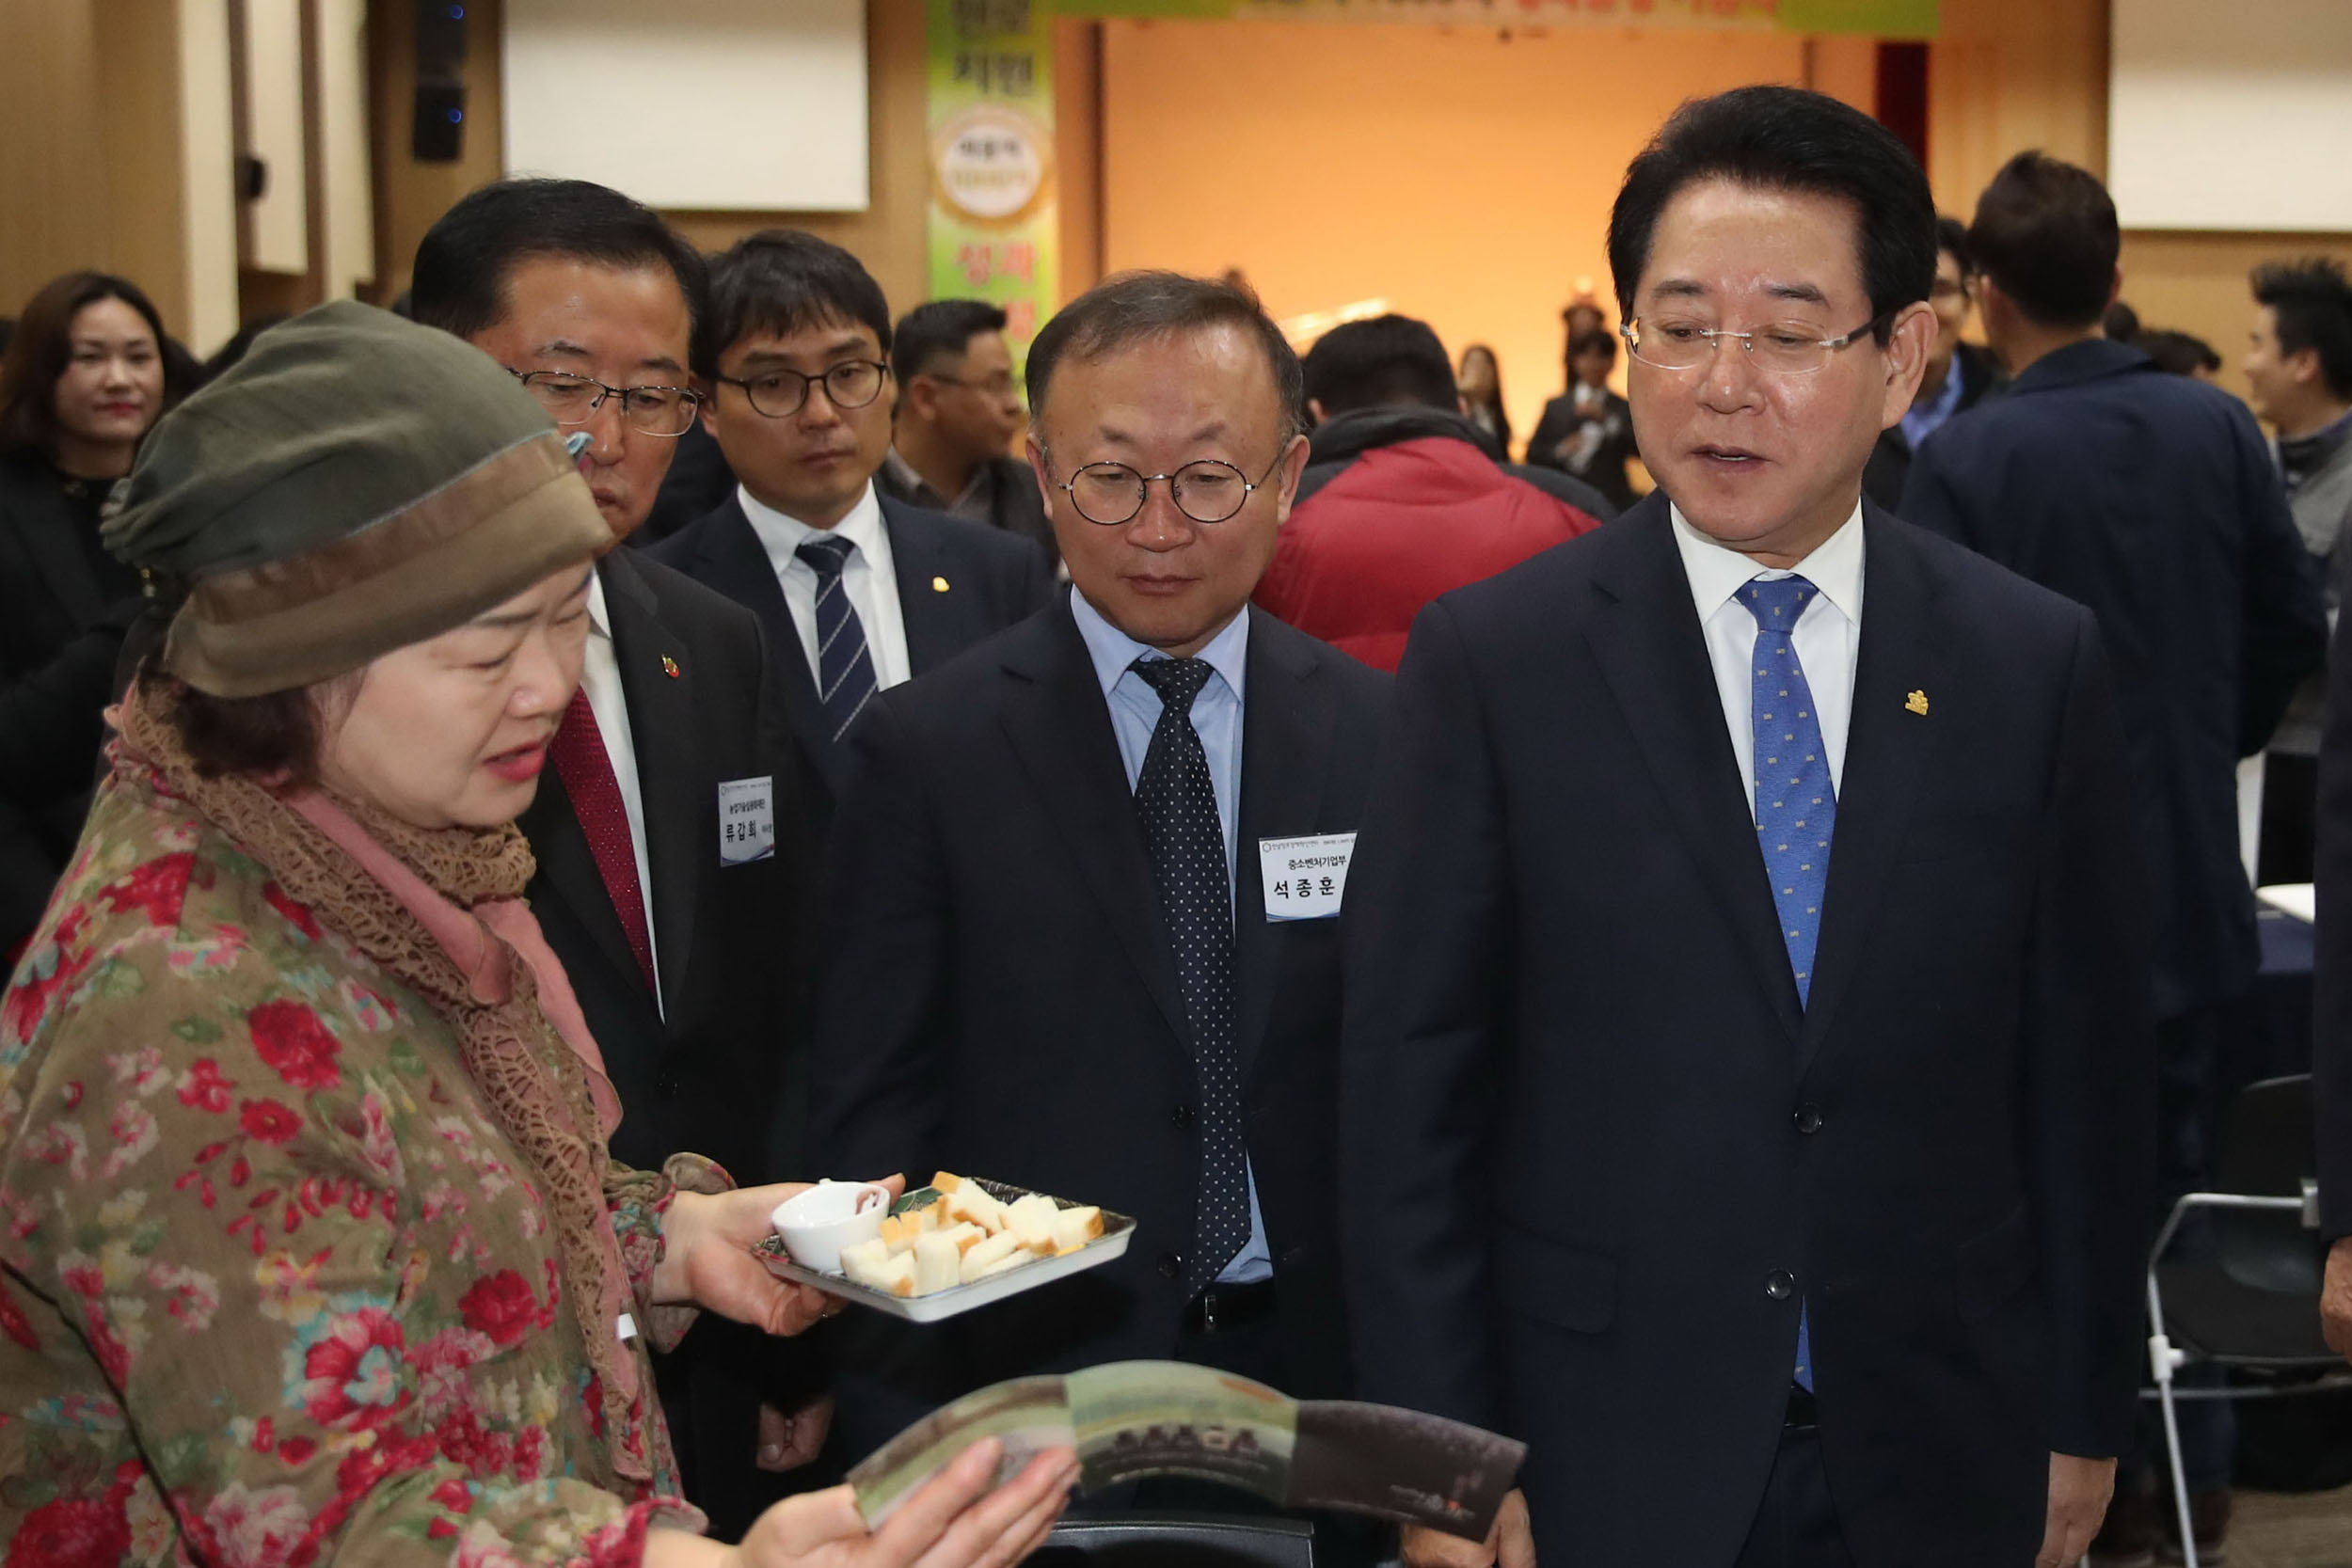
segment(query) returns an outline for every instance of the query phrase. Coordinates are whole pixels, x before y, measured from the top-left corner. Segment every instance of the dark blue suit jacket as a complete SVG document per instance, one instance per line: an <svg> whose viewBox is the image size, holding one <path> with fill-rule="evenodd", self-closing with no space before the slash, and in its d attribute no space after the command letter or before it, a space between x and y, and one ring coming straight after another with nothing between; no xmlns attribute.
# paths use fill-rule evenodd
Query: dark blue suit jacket
<svg viewBox="0 0 2352 1568"><path fill-rule="evenodd" d="M2273 461L2246 405L2209 386L2159 372L2140 350L2095 339L2059 350L2030 365L2004 395L1947 422L1916 452L1899 512L1906 520L1951 538L2092 610L2101 626L2131 757L2135 823L2151 878L2157 928L2153 997L2159 1019L2238 996L2251 984L2260 963L2252 900L2239 851L2234 764L2265 745L2296 686L2325 657L2325 621L2318 579L2292 519Z"/></svg>
<svg viewBox="0 0 2352 1568"><path fill-rule="evenodd" d="M993 633L1025 619L1048 603L1053 586L1050 564L1035 541L878 495L891 546L912 673L921 675ZM815 678L778 579L736 496L732 495L710 514L651 548L653 557L736 600L758 615L777 668L785 716L801 746L819 818L827 820L849 763L848 751L828 741Z"/></svg>
<svg viewBox="0 0 2352 1568"><path fill-rule="evenodd" d="M1803 1301L1809 1308L1821 1442L1848 1545L1865 1568L1972 1568L2029 1561L2042 1531L2049 1451L2112 1456L2130 1439L2141 1343L2137 1291L2153 1198L2153 1084L2143 900L2126 824L2122 746L2092 618L2078 607L1866 505L1865 598L1849 740L1809 1007L1801 1008L1712 672L1661 495L1609 525L1435 602L1416 624L1349 879L1340 1126L1341 1210L1360 1397L1500 1427L1531 1444L1523 1477L1541 1554L1623 1568L1728 1568L1738 1556L1779 1447Z"/></svg>

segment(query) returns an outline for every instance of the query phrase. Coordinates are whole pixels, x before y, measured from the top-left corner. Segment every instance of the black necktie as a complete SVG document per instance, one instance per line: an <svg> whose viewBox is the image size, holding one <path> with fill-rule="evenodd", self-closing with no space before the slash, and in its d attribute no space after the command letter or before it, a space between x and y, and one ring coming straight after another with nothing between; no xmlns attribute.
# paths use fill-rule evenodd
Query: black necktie
<svg viewBox="0 0 2352 1568"><path fill-rule="evenodd" d="M1191 719L1192 705L1214 671L1199 658L1136 660L1132 670L1157 691L1164 705L1138 777L1135 797L1175 956L1179 985L1190 1031L1200 1100L1201 1144L1195 1243L1185 1269L1187 1296L1208 1287L1249 1238L1247 1166L1234 1033L1232 898L1222 829L1205 750Z"/></svg>

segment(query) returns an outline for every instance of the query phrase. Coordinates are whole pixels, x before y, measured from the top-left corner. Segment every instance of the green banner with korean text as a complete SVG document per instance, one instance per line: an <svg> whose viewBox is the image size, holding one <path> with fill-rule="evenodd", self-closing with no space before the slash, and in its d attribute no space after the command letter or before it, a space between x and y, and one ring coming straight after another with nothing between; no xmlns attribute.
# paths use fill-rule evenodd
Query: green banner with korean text
<svg viewBox="0 0 2352 1568"><path fill-rule="evenodd" d="M986 299L1008 312L1007 337L1017 365L1025 362L1027 345L1058 302L1058 220L1052 76L1052 8L1048 0L926 0L929 59L928 130L930 138L929 297Z"/></svg>

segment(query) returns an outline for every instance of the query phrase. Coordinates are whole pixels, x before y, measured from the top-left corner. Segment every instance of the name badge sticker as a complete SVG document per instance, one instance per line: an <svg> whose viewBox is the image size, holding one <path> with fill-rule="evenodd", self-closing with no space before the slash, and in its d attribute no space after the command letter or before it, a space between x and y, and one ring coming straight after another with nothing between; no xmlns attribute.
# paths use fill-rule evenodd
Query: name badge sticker
<svg viewBox="0 0 2352 1568"><path fill-rule="evenodd" d="M1357 834L1348 832L1285 838L1265 838L1259 841L1265 919L1272 922L1335 918L1341 911L1348 866Z"/></svg>
<svg viewBox="0 0 2352 1568"><path fill-rule="evenodd" d="M775 832L772 775L720 782L718 785L719 856L722 866L749 863L773 856Z"/></svg>

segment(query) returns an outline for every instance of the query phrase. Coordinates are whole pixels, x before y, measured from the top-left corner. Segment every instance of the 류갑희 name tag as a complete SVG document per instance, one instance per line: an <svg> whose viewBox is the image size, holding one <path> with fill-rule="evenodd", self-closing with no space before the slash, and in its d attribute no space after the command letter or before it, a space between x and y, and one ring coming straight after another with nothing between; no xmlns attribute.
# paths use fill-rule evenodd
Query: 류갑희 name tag
<svg viewBox="0 0 2352 1568"><path fill-rule="evenodd" d="M1271 921L1295 921L1336 917L1341 911L1348 865L1357 835L1351 832L1259 840L1265 918Z"/></svg>
<svg viewBox="0 0 2352 1568"><path fill-rule="evenodd" d="M742 864L769 858L773 854L775 829L771 775L720 782L718 785L719 853L722 866Z"/></svg>

